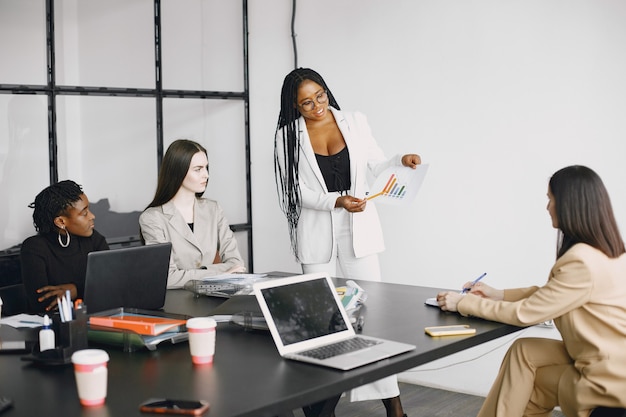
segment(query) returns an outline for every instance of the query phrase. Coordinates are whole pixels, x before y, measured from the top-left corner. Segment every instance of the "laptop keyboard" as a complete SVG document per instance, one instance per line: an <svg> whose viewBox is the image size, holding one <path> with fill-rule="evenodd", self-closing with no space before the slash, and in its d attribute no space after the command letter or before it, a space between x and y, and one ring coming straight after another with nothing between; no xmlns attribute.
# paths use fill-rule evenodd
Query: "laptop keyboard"
<svg viewBox="0 0 626 417"><path fill-rule="evenodd" d="M301 355L318 359L327 359L339 355L363 349L381 343L381 341L366 339L357 336L349 339L306 351L300 352Z"/></svg>

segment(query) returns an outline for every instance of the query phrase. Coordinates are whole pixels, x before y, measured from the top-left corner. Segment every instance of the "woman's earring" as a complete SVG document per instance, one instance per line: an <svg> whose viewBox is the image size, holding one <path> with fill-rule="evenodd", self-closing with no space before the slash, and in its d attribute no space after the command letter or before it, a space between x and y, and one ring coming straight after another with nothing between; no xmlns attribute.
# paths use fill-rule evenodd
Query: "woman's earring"
<svg viewBox="0 0 626 417"><path fill-rule="evenodd" d="M69 246L70 242L70 234L68 230L67 232L64 226L63 229L66 233L67 239L65 245L62 240L62 236L60 232L58 234L58 241L61 247L66 248Z"/></svg>

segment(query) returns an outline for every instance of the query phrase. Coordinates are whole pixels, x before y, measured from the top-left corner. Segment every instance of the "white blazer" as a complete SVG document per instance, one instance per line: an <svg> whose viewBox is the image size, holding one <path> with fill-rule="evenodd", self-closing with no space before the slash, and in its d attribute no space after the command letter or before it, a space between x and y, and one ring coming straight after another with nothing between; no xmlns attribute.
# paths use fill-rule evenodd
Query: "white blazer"
<svg viewBox="0 0 626 417"><path fill-rule="evenodd" d="M329 192L316 160L304 119L300 117L297 122L299 135L300 152L299 159L299 177L302 201L302 208L297 227L298 255L301 262L305 264L326 263L330 261L335 241L331 213L335 208L336 199L341 195L337 192ZM397 155L391 159L387 159L373 137L365 116L360 113L343 112L329 107L343 136L349 152L350 160L351 186L349 194L358 198L364 198L369 192L369 186L367 181L368 171L375 177L388 167L401 164L401 155ZM364 212L351 214L351 227L355 257L361 257L381 252L384 248L383 234L374 201L369 201ZM277 145L282 146L282 132L278 131Z"/></svg>

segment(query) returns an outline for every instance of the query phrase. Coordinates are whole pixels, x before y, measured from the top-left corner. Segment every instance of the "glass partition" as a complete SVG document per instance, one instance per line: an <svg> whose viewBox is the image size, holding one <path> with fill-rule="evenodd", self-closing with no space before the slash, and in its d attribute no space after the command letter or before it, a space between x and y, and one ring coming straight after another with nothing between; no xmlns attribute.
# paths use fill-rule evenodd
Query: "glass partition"
<svg viewBox="0 0 626 417"><path fill-rule="evenodd" d="M160 161L167 146L176 138L185 137L202 143L208 150L211 176L205 196L219 201L236 233L245 262L250 268L252 235L248 173L249 155L246 27L247 1L196 0L0 0L0 104L0 190L7 203L0 206L0 249L16 247L10 261L16 263L17 246L27 237L35 233L28 205L39 191L57 180L71 179L82 185L96 216L96 228L113 244L139 244L138 216L153 197ZM49 86L47 76L49 67L55 76ZM48 49L54 59L48 62ZM159 73L162 83L156 82Z"/></svg>
<svg viewBox="0 0 626 417"><path fill-rule="evenodd" d="M212 91L243 91L243 58L242 3L238 1L210 0L165 0L161 2L162 8L162 45L163 89L207 90Z"/></svg>
<svg viewBox="0 0 626 417"><path fill-rule="evenodd" d="M0 84L43 85L47 82L46 76L47 72L46 65L47 61L46 50L46 14L45 3L40 0L1 0L0 5L0 60Z"/></svg>
<svg viewBox="0 0 626 417"><path fill-rule="evenodd" d="M153 99L143 98L79 96L64 96L57 98L59 179L71 179L82 185L96 215L96 228L109 240L139 235L138 216L151 200L156 186L157 172L155 129L155 107Z"/></svg>
<svg viewBox="0 0 626 417"><path fill-rule="evenodd" d="M49 185L49 165L48 148L47 111L46 97L33 95L0 95L0 155L0 195L3 201L0 205L0 250L19 244L27 237L35 234L32 218L32 210L28 206L42 189Z"/></svg>
<svg viewBox="0 0 626 417"><path fill-rule="evenodd" d="M57 0L55 11L55 57L57 84L72 86L96 86L138 88L155 88L154 29L153 0L79 0Z"/></svg>
<svg viewBox="0 0 626 417"><path fill-rule="evenodd" d="M183 138L193 140L201 144L207 149L209 164L209 183L204 196L218 201L224 210L226 216L231 224L247 222L246 180L245 140L244 105L243 101L220 100L179 99L166 99L163 106L164 110L164 152L172 141Z"/></svg>

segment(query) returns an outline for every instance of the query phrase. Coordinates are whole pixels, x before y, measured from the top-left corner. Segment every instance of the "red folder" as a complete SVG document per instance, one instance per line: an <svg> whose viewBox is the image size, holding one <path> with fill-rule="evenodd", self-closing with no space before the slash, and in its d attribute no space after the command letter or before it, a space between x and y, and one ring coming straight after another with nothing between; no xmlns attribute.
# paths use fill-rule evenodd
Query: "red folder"
<svg viewBox="0 0 626 417"><path fill-rule="evenodd" d="M142 335L158 335L167 331L177 331L186 324L186 320L163 317L139 315L139 314L122 314L107 316L91 316L89 322L91 326L98 326L129 330Z"/></svg>

